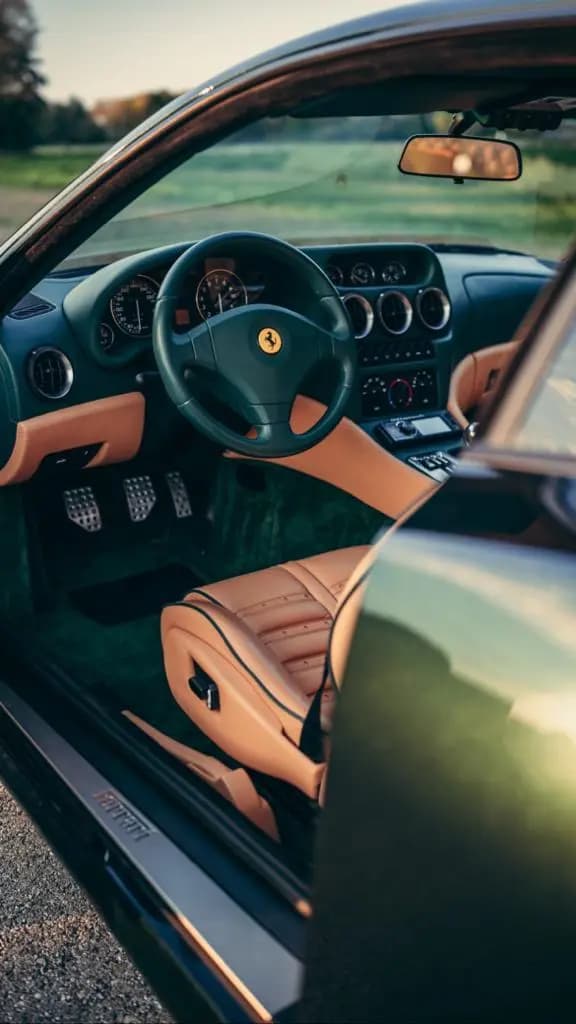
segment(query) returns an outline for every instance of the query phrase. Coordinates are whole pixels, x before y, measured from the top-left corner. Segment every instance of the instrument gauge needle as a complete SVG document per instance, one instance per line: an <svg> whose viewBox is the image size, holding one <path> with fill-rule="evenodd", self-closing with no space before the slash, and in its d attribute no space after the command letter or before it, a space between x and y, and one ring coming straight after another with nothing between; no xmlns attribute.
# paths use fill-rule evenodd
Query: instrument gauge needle
<svg viewBox="0 0 576 1024"><path fill-rule="evenodd" d="M138 323L138 333L142 333L142 324L140 310L140 305L138 300L136 300L136 308Z"/></svg>

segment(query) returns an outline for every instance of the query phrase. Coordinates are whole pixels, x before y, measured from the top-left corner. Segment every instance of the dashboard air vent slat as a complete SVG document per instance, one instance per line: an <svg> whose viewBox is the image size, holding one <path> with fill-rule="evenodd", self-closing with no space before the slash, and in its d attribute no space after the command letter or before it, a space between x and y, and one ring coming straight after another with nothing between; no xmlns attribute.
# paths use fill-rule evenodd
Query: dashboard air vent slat
<svg viewBox="0 0 576 1024"><path fill-rule="evenodd" d="M29 293L22 298L13 308L8 315L12 318L21 320L37 316L49 312L56 308L53 304L33 293Z"/></svg>
<svg viewBox="0 0 576 1024"><path fill-rule="evenodd" d="M33 391L42 397L54 400L62 398L69 393L73 380L73 369L70 361L62 350L49 347L43 347L33 351L30 355L28 363L28 378Z"/></svg>

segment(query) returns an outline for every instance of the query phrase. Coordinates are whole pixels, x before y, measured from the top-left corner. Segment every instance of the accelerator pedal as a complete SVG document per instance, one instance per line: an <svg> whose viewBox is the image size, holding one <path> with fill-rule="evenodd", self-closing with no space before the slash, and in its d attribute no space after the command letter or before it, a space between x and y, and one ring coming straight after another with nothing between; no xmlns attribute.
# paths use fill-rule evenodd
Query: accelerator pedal
<svg viewBox="0 0 576 1024"><path fill-rule="evenodd" d="M173 471L166 474L165 478L172 500L176 517L179 519L187 518L192 516L192 509L187 488L181 473L177 471Z"/></svg>

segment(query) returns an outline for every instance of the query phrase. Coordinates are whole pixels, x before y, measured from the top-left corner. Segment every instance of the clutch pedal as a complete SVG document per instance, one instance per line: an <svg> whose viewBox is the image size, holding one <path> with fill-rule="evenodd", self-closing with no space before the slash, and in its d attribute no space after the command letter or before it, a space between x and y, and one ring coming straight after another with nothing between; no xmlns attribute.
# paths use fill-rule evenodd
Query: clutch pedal
<svg viewBox="0 0 576 1024"><path fill-rule="evenodd" d="M131 521L134 522L142 522L148 518L156 503L157 499L153 484L150 476L146 475L132 478L126 478L123 482L124 491Z"/></svg>
<svg viewBox="0 0 576 1024"><path fill-rule="evenodd" d="M176 517L180 519L192 516L192 509L187 488L181 473L177 471L173 471L166 474L165 478L172 500Z"/></svg>
<svg viewBox="0 0 576 1024"><path fill-rule="evenodd" d="M67 516L69 520L87 532L99 532L102 528L102 520L99 507L94 495L92 487L88 486L64 491L63 496Z"/></svg>

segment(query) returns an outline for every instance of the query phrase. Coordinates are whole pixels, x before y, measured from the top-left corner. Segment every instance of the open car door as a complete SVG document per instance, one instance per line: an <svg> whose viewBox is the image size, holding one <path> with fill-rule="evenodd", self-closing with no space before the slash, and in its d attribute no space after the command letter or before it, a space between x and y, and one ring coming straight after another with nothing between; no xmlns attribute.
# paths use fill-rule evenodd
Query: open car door
<svg viewBox="0 0 576 1024"><path fill-rule="evenodd" d="M576 682L576 643L565 646L539 624L538 592L553 590L557 622L566 624L576 608L576 556L490 543L407 531L396 535L381 551L371 576L353 643L337 717L325 812L320 826L315 895L302 1021L343 1021L550 1020L576 992L574 957L576 927L576 747L571 739L538 721L538 706L525 695L528 688L548 689L554 701L558 680ZM528 606L516 606L523 591Z"/></svg>

